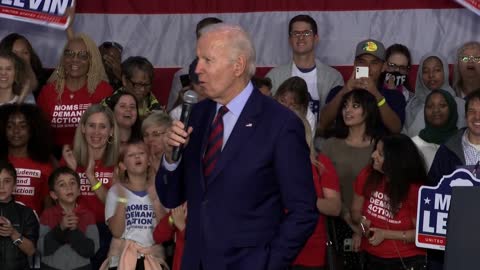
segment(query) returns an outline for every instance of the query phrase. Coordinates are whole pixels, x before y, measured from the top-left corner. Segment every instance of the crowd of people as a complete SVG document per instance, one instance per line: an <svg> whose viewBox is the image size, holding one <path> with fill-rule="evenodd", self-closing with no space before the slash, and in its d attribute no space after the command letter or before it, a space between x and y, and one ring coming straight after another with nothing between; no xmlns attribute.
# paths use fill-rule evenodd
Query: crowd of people
<svg viewBox="0 0 480 270"><path fill-rule="evenodd" d="M13 33L0 40L0 251L1 269L204 269L262 269L281 270L324 269L339 258L343 269L443 269L443 252L428 251L415 246L418 189L422 185L435 185L458 167L478 164L480 158L480 42L465 42L458 50L451 85L448 63L437 53L428 53L421 58L414 86L410 85L412 57L406 45L394 44L386 48L380 40L366 39L351 48L356 52L351 75L345 82L339 72L316 58L315 49L320 39L316 22L310 15L297 15L287 24L293 61L272 69L264 78L255 76L255 49L248 34L241 28L212 17L201 20L197 26L197 58L175 74L168 101L158 100L153 93L154 66L144 56L132 56L122 61L123 45L109 41L98 45L86 34L75 34L70 27L67 31L68 38L57 65L51 74L43 67L33 44L22 34ZM187 90L194 90L199 96L188 123L181 122L183 95ZM183 148L179 161L171 159L174 147ZM356 67L368 67L368 75L357 75ZM333 242L334 256L327 256L328 242Z"/></svg>

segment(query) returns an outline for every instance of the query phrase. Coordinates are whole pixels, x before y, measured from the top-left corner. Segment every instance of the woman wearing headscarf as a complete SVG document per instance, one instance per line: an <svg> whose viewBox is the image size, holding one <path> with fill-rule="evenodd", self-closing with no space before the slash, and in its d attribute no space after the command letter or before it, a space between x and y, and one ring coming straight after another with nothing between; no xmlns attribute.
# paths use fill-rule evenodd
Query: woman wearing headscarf
<svg viewBox="0 0 480 270"><path fill-rule="evenodd" d="M453 96L455 96L454 91L449 84L449 71L448 64L439 54L430 53L422 57L417 74L416 82L415 95L408 103L406 107L406 117L404 129L404 133L411 137L417 136L422 129L425 128L425 121L423 112L427 96L432 90L443 89ZM458 115L457 122L457 127L465 127L465 113L463 109L466 102L462 98L455 97L454 99L457 106L457 111Z"/></svg>
<svg viewBox="0 0 480 270"><path fill-rule="evenodd" d="M457 105L453 96L445 90L432 90L427 96L424 110L425 128L420 131L419 135L412 138L424 159L427 171L429 170L435 155L440 145L447 141L457 130L457 122L458 116L457 109Z"/></svg>

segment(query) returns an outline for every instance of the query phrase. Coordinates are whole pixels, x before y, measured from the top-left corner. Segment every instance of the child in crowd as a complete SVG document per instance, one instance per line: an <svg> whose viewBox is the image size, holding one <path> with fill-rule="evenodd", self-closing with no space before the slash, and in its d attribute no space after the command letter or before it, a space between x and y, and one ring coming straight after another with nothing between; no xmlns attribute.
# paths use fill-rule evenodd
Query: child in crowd
<svg viewBox="0 0 480 270"><path fill-rule="evenodd" d="M35 252L35 244L38 237L38 222L33 210L23 205L16 203L12 195L16 185L16 171L12 164L5 161L0 161L0 251L0 265L2 270L17 270L30 269L28 260L28 256L32 256Z"/></svg>
<svg viewBox="0 0 480 270"><path fill-rule="evenodd" d="M88 209L77 204L77 199L80 194L80 179L78 173L67 167L60 167L53 172L49 178L48 185L49 185L50 195L57 203L54 207L49 208L44 211L40 219L40 235L38 245L38 249L42 255L41 262L41 268L46 270L63 269L67 269L84 270L91 269L90 259L96 252L99 248L99 236L95 221L94 215Z"/></svg>
<svg viewBox="0 0 480 270"><path fill-rule="evenodd" d="M156 246L153 237L153 230L163 214L162 208L148 174L149 170L148 147L141 141L132 141L127 144L120 156L119 169L119 182L111 187L107 195L105 213L106 221L114 238L110 248L109 256L100 269L126 269L123 267L130 267L127 269L162 269L165 264L163 260L163 251L161 246Z"/></svg>

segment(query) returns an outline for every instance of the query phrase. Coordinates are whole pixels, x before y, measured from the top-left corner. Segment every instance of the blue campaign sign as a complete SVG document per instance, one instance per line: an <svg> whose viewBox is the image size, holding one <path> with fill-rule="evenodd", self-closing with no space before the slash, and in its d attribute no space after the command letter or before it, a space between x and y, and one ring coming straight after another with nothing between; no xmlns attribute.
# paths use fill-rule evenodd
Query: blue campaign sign
<svg viewBox="0 0 480 270"><path fill-rule="evenodd" d="M65 29L68 25L69 19L66 15L66 9L74 5L74 0L0 0L0 17L32 23L45 25L56 28Z"/></svg>
<svg viewBox="0 0 480 270"><path fill-rule="evenodd" d="M459 186L480 186L480 180L475 177L472 172L463 168L455 170L451 175L443 176L439 183L436 187L422 186L419 190L417 215L416 234L416 244L418 247L441 250L445 250L447 229L448 214L452 191L452 187Z"/></svg>

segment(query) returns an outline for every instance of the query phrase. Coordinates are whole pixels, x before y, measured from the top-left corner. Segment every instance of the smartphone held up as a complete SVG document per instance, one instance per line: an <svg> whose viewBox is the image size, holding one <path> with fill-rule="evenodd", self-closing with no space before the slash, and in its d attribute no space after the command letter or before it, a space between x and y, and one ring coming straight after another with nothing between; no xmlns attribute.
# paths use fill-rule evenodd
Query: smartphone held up
<svg viewBox="0 0 480 270"><path fill-rule="evenodd" d="M356 67L355 68L355 77L356 79L363 78L368 78L369 76L369 67L362 66L358 66Z"/></svg>

